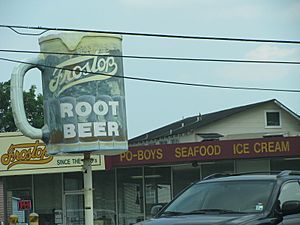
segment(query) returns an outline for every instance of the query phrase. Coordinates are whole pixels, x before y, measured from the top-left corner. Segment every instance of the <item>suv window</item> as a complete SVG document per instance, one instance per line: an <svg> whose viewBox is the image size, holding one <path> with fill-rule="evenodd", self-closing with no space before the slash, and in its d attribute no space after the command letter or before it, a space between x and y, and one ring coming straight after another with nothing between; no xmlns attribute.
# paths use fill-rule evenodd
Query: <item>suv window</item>
<svg viewBox="0 0 300 225"><path fill-rule="evenodd" d="M261 213L265 209L274 186L274 181L258 180L256 181L237 181L215 182L200 183L191 187L176 199L165 211L185 213L194 212L204 210L222 210L239 212L246 213Z"/></svg>
<svg viewBox="0 0 300 225"><path fill-rule="evenodd" d="M300 201L300 186L299 182L295 181L291 182L289 182L283 185L281 191L279 198L280 202L280 207L281 207L283 203L287 201L296 200Z"/></svg>

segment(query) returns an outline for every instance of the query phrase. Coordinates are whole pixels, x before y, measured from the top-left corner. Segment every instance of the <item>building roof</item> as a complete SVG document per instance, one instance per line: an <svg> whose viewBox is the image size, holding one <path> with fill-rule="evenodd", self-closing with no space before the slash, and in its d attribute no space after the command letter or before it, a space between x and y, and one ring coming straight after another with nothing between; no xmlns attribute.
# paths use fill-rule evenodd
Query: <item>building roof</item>
<svg viewBox="0 0 300 225"><path fill-rule="evenodd" d="M167 125L130 139L129 142L131 144L144 141L149 141L155 139L167 137L173 135L177 135L189 132L192 132L197 129L227 117L256 107L268 103L274 103L300 121L300 116L293 112L275 99L269 100L252 104L236 107L219 111L202 115L201 114L183 119Z"/></svg>

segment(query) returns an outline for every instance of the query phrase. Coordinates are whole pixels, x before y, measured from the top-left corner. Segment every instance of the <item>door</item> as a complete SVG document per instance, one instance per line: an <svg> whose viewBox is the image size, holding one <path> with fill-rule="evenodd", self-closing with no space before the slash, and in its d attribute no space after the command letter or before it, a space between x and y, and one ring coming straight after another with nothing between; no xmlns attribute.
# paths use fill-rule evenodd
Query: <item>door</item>
<svg viewBox="0 0 300 225"><path fill-rule="evenodd" d="M79 192L65 192L64 197L64 225L85 225L84 208L84 196L82 191L77 191Z"/></svg>
<svg viewBox="0 0 300 225"><path fill-rule="evenodd" d="M18 220L19 224L25 224L29 223L29 214L32 213L32 205L33 207L32 200L31 191L29 190L13 190L7 192L7 204L10 209L9 213L10 213L11 216L13 214L18 216Z"/></svg>

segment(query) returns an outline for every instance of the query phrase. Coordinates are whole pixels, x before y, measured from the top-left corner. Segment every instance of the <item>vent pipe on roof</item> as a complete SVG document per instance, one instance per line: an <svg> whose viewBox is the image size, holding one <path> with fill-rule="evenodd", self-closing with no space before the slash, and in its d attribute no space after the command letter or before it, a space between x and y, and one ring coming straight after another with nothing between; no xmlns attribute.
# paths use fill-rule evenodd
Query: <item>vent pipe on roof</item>
<svg viewBox="0 0 300 225"><path fill-rule="evenodd" d="M202 116L201 113L199 113L196 120L197 122L202 120Z"/></svg>

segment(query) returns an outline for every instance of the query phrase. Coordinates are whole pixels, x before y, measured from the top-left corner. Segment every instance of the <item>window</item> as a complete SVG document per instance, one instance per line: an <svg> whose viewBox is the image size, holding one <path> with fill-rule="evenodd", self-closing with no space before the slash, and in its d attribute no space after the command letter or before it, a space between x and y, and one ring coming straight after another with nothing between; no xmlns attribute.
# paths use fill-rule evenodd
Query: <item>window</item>
<svg viewBox="0 0 300 225"><path fill-rule="evenodd" d="M95 191L94 192L93 198L94 198L93 202L94 208L94 224L108 224L115 225L116 223L116 210L115 187L115 175L115 171L113 170L109 170L105 171L93 171L93 182Z"/></svg>
<svg viewBox="0 0 300 225"><path fill-rule="evenodd" d="M202 178L206 178L205 177L215 173L230 173L234 172L234 161L230 160L226 161L222 161L210 162L203 163L201 164L201 168Z"/></svg>
<svg viewBox="0 0 300 225"><path fill-rule="evenodd" d="M45 174L41 175L34 175L34 189L35 199L34 197L35 203L35 212L39 214L39 218L40 224L54 224L55 220L54 213L62 210L62 179L61 174Z"/></svg>
<svg viewBox="0 0 300 225"><path fill-rule="evenodd" d="M7 193L6 191L7 209L7 215L11 215L13 214L18 215L18 220L20 224L27 223L29 223L29 214L33 211L33 207L34 207L32 203L33 198L32 193L32 178L31 174L26 176L11 176L6 178L6 185ZM21 201L24 200L24 202L31 201L31 209L29 210L19 210L19 202ZM2 203L0 199L0 204Z"/></svg>
<svg viewBox="0 0 300 225"><path fill-rule="evenodd" d="M269 170L274 171L291 170L300 170L300 159L298 158L283 158L285 159L279 158L272 158L270 162L271 169Z"/></svg>
<svg viewBox="0 0 300 225"><path fill-rule="evenodd" d="M188 189L171 203L165 210L166 211L189 213L190 212L202 210L214 211L214 209L226 210L244 213L261 213L266 207L274 186L274 182L266 180L255 180L247 181L243 180L229 181L216 181L211 182L197 183Z"/></svg>
<svg viewBox="0 0 300 225"><path fill-rule="evenodd" d="M175 196L187 186L191 184L192 182L201 180L200 179L200 167L193 167L192 164L189 164L185 165L180 165L174 166L172 167L173 175L173 196Z"/></svg>
<svg viewBox="0 0 300 225"><path fill-rule="evenodd" d="M143 176L143 172L142 168L122 168L117 170L117 190L118 188L117 196L118 206L119 220L118 224L125 225L135 224L137 222L144 220L144 207Z"/></svg>
<svg viewBox="0 0 300 225"><path fill-rule="evenodd" d="M278 111L266 111L265 114L265 124L267 128L277 128L281 127L281 123L280 112Z"/></svg>
<svg viewBox="0 0 300 225"><path fill-rule="evenodd" d="M287 201L291 201L295 200L300 201L300 187L299 182L294 181L292 182L291 182L284 184L281 190L280 197L279 195L279 200L281 205L280 205L281 207L283 203Z"/></svg>
<svg viewBox="0 0 300 225"><path fill-rule="evenodd" d="M171 199L171 169L168 167L145 167L145 203L146 209L145 207L146 218L150 218L151 216L151 208L156 205L164 205L170 201Z"/></svg>

